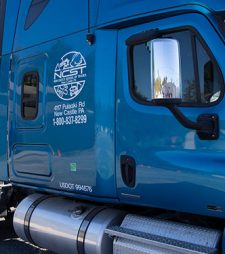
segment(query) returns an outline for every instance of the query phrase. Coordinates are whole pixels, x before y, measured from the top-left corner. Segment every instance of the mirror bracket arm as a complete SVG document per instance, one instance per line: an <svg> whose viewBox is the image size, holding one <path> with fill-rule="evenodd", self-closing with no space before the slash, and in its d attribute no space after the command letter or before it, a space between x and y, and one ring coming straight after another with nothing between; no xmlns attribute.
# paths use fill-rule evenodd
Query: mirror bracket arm
<svg viewBox="0 0 225 254"><path fill-rule="evenodd" d="M177 107L176 105L172 104L171 103L163 106L166 106L180 123L185 127L189 129L197 130L197 134L201 140L215 140L219 138L219 118L217 114L203 114L199 115L196 122L192 121L185 116Z"/></svg>
<svg viewBox="0 0 225 254"><path fill-rule="evenodd" d="M172 105L164 105L168 108L178 121L180 123L185 127L189 129L198 130L200 130L204 128L204 126L203 126L197 122L192 121L185 116L176 106L177 105L170 104Z"/></svg>

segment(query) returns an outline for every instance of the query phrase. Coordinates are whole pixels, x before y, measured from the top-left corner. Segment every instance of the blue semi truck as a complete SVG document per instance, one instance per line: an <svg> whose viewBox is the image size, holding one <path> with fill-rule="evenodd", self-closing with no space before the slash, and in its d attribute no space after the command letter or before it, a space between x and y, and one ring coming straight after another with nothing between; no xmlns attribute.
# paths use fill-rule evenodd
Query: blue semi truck
<svg viewBox="0 0 225 254"><path fill-rule="evenodd" d="M188 254L225 253L225 101L224 97L225 55L225 2L220 0L178 1L116 0L109 1L91 0L0 0L0 148L1 212L18 203L14 216L14 227L17 234L25 240L58 253L97 254L151 254Z"/></svg>

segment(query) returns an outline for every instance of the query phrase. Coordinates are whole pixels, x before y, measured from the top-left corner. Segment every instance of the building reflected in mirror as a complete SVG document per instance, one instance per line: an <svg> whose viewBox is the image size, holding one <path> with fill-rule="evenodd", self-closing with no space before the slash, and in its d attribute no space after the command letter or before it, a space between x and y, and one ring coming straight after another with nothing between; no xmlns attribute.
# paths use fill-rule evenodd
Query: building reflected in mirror
<svg viewBox="0 0 225 254"><path fill-rule="evenodd" d="M171 81L168 81L168 78L166 77L163 78L163 81L161 81L162 79L159 74L159 71L157 77L154 81L154 98L175 98L177 93L176 92L176 87L175 83L174 83L171 78Z"/></svg>

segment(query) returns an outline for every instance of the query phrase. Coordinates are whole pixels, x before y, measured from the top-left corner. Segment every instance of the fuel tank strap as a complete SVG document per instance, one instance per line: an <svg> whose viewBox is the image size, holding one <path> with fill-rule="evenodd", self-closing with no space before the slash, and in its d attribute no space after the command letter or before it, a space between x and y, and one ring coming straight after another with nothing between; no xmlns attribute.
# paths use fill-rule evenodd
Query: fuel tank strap
<svg viewBox="0 0 225 254"><path fill-rule="evenodd" d="M36 207L42 202L47 199L54 197L53 195L50 195L46 196L42 196L35 200L30 206L26 213L24 220L24 232L26 237L28 241L35 245L36 245L31 236L30 229L30 221L33 213Z"/></svg>
<svg viewBox="0 0 225 254"><path fill-rule="evenodd" d="M85 254L84 243L85 245L85 236L88 228L93 218L99 213L103 210L107 208L105 207L97 207L93 209L92 209L87 215L84 219L80 226L77 237L77 253L80 254Z"/></svg>

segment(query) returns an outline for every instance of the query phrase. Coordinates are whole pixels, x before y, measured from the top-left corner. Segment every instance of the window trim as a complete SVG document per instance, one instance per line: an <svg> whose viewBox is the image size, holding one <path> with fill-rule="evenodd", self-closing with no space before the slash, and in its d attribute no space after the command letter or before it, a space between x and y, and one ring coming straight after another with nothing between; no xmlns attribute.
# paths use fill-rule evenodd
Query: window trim
<svg viewBox="0 0 225 254"><path fill-rule="evenodd" d="M199 102L202 100L201 99L201 94L200 81L199 72L198 59L196 43L196 38L195 34L191 32L190 37L191 35L191 41L192 53L193 63L194 75L196 83L200 84L197 86L196 87L196 94L197 104L203 104Z"/></svg>
<svg viewBox="0 0 225 254"><path fill-rule="evenodd" d="M199 41L204 49L207 53L211 60L212 60L213 64L217 66L219 74L220 75L222 79L221 86L221 93L219 97L216 101L209 103L197 103L183 102L178 106L181 107L194 107L192 108L198 107L205 108L214 106L220 103L223 99L225 90L224 87L225 82L224 81L224 77L220 67L216 60L216 59L209 47L203 38L200 34L194 27L190 26L181 26L183 27L178 27L164 30L152 29L148 31L154 30L157 32L151 37L147 39L146 40L146 41L158 38L165 34L176 33L174 32L190 31ZM145 42L144 40L132 40L132 44L127 44L127 53L128 73L129 91L131 96L133 100L140 104L148 106L153 106L154 104L153 103L149 101L145 101L137 97L134 92L134 75L133 52L133 47L137 45L139 45ZM135 35L131 35L126 41L126 42L130 40ZM144 33L142 32L135 34L138 39L138 35ZM196 74L196 67L194 64L194 71ZM198 63L195 64L198 65Z"/></svg>
<svg viewBox="0 0 225 254"><path fill-rule="evenodd" d="M29 71L31 72L27 72L23 74L22 84L21 95L21 115L22 119L27 120L35 120L37 118L39 110L38 111L39 99L39 75L38 71ZM35 105L37 109L35 115L32 117L25 117L24 112L23 102L24 100L24 80L27 75L33 75L34 73L37 77L36 97L37 99L36 98L36 103Z"/></svg>

